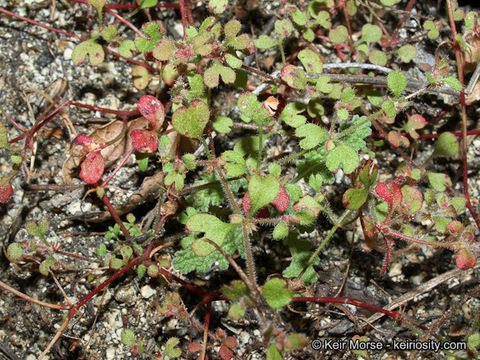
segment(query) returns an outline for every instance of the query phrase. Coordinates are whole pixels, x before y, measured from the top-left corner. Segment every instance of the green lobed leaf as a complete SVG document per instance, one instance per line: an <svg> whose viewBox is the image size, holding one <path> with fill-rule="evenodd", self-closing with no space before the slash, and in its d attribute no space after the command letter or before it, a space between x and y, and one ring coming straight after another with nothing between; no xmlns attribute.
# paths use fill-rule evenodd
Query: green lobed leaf
<svg viewBox="0 0 480 360"><path fill-rule="evenodd" d="M429 20L426 20L423 25L424 29L429 30L427 34L428 38L433 40L434 39L438 38L440 33L439 32L436 25L433 21Z"/></svg>
<svg viewBox="0 0 480 360"><path fill-rule="evenodd" d="M141 66L136 66L132 68L132 74L134 85L136 89L141 90L145 89L147 87L150 80L150 75L148 71L145 67Z"/></svg>
<svg viewBox="0 0 480 360"><path fill-rule="evenodd" d="M388 74L387 77L387 83L388 87L396 97L398 97L402 94L405 89L407 85L407 81L405 76L402 71L398 70L397 71L393 71Z"/></svg>
<svg viewBox="0 0 480 360"><path fill-rule="evenodd" d="M226 151L221 155L221 159L227 163L224 165L226 177L237 177L242 175L246 173L246 168L245 161L243 157L240 153L233 151Z"/></svg>
<svg viewBox="0 0 480 360"><path fill-rule="evenodd" d="M358 153L354 149L347 145L341 143L335 147L327 154L326 165L331 172L335 171L341 166L346 174L352 173L359 165L359 158Z"/></svg>
<svg viewBox="0 0 480 360"><path fill-rule="evenodd" d="M258 175L253 175L250 179L248 186L248 191L251 203L250 213L249 215L255 214L258 210L267 205L275 199L280 189L280 185L278 179L274 176L270 174L263 178Z"/></svg>
<svg viewBox="0 0 480 360"><path fill-rule="evenodd" d="M292 256L291 262L288 266L282 273L283 276L287 278L293 278L298 276L302 272L304 268L307 264L312 254L309 250L312 246L311 242L306 240L300 239L295 236L289 236L286 242L287 247L288 246ZM304 273L301 279L305 282L306 286L316 282L318 277L313 265L317 265L319 261L318 255L311 265L307 269Z"/></svg>
<svg viewBox="0 0 480 360"><path fill-rule="evenodd" d="M274 25L275 31L278 36L278 37L282 39L287 37L290 36L294 29L292 24L290 20L288 19L283 19L281 20L276 20Z"/></svg>
<svg viewBox="0 0 480 360"><path fill-rule="evenodd" d="M223 13L226 9L228 4L228 0L209 0L209 2L208 6L210 11L218 15L219 14Z"/></svg>
<svg viewBox="0 0 480 360"><path fill-rule="evenodd" d="M366 42L373 43L377 42L381 39L382 33L381 29L378 26L370 24L366 23L368 24L363 25L362 30L362 34L361 39Z"/></svg>
<svg viewBox="0 0 480 360"><path fill-rule="evenodd" d="M413 187L408 185L404 185L401 189L403 197L402 200L405 205L409 208L412 214L417 212L417 211L421 209L423 202L423 196L421 192L417 189Z"/></svg>
<svg viewBox="0 0 480 360"><path fill-rule="evenodd" d="M300 141L300 145L303 149L307 150L311 149L328 139L328 131L323 128L319 126L314 124L309 123L300 126L296 129L295 134L296 136L304 139Z"/></svg>
<svg viewBox="0 0 480 360"><path fill-rule="evenodd" d="M323 65L318 54L313 51L309 49L304 49L299 52L297 56L298 58L301 62L306 71L312 73L321 73L323 69Z"/></svg>
<svg viewBox="0 0 480 360"><path fill-rule="evenodd" d="M220 245L222 244L229 231L232 229L232 225L227 223L223 222L214 215L206 214L199 213L192 216L187 220L186 227L186 231L195 233L199 232L204 233L206 238Z"/></svg>
<svg viewBox="0 0 480 360"><path fill-rule="evenodd" d="M446 187L450 187L452 184L450 177L446 174L440 173L427 172L427 176L430 183L433 188L438 191L442 192L446 190Z"/></svg>
<svg viewBox="0 0 480 360"><path fill-rule="evenodd" d="M398 54L402 62L407 63L408 63L415 58L417 54L417 50L416 49L413 45L408 44L401 47L397 50L397 54Z"/></svg>
<svg viewBox="0 0 480 360"><path fill-rule="evenodd" d="M375 49L371 51L370 50L368 57L370 62L373 64L381 66L385 66L387 62L387 57L385 52Z"/></svg>
<svg viewBox="0 0 480 360"><path fill-rule="evenodd" d="M236 56L231 54L227 54L225 57L225 59L227 63L231 68L235 69L239 69L242 65L242 60L240 59Z"/></svg>
<svg viewBox="0 0 480 360"><path fill-rule="evenodd" d="M127 58L131 58L133 55L132 50L136 49L135 48L135 43L131 40L125 40L120 43L118 50L118 51L120 55Z"/></svg>
<svg viewBox="0 0 480 360"><path fill-rule="evenodd" d="M288 234L288 226L282 221L275 226L273 232L273 238L277 240L285 238Z"/></svg>
<svg viewBox="0 0 480 360"><path fill-rule="evenodd" d="M176 252L172 263L175 269L185 274L195 270L204 273L208 270L215 264L222 270L226 270L229 265L228 261L218 250L205 257L198 257L191 249L191 245L195 239L190 236L183 239L181 243L184 250ZM228 234L222 246L226 253L230 255L237 251L244 257L243 237L242 232L240 227L234 227Z"/></svg>
<svg viewBox="0 0 480 360"><path fill-rule="evenodd" d="M213 127L217 132L225 134L230 132L233 125L233 121L228 117L224 116L218 116L213 122Z"/></svg>
<svg viewBox="0 0 480 360"><path fill-rule="evenodd" d="M191 138L200 138L209 119L210 111L207 104L201 100L194 100L188 108L184 107L179 108L172 114L172 125L178 133Z"/></svg>
<svg viewBox="0 0 480 360"><path fill-rule="evenodd" d="M329 93L333 90L333 86L330 82L329 84L330 78L331 77L326 76L322 76L318 78L316 86L316 90L325 93Z"/></svg>
<svg viewBox="0 0 480 360"><path fill-rule="evenodd" d="M165 348L164 355L169 357L170 358L176 358L181 357L182 353L181 349L177 346L180 342L179 338L173 337L169 338L165 345Z"/></svg>
<svg viewBox="0 0 480 360"><path fill-rule="evenodd" d="M117 34L117 32L116 28L112 25L109 25L105 27L101 32L102 37L107 41L110 41L114 39Z"/></svg>
<svg viewBox="0 0 480 360"><path fill-rule="evenodd" d="M288 125L296 128L306 123L306 117L302 115L297 115L305 111L305 105L297 102L289 102L282 111L280 115L279 120L284 122Z"/></svg>
<svg viewBox="0 0 480 360"><path fill-rule="evenodd" d="M213 65L205 71L204 76L204 82L207 87L212 88L218 87L219 83L219 77L221 76L222 80L226 83L234 83L236 76L234 70L228 67L223 66L219 61L215 61Z"/></svg>
<svg viewBox="0 0 480 360"><path fill-rule="evenodd" d="M388 99L382 103L382 108L384 111L386 116L390 118L394 118L396 115L397 114L395 104L392 100Z"/></svg>
<svg viewBox="0 0 480 360"><path fill-rule="evenodd" d="M292 299L292 295L291 291L286 288L286 283L283 279L273 278L267 281L264 285L262 290L262 294L267 302L272 308L277 309L287 305Z"/></svg>
<svg viewBox="0 0 480 360"><path fill-rule="evenodd" d="M131 346L135 345L135 336L133 331L129 329L126 329L121 332L121 341L124 345Z"/></svg>
<svg viewBox="0 0 480 360"><path fill-rule="evenodd" d="M300 11L297 10L291 14L292 18L292 19L294 22L296 24L300 26L304 26L306 23L308 19L307 15L304 12Z"/></svg>
<svg viewBox="0 0 480 360"><path fill-rule="evenodd" d="M435 148L432 156L454 156L458 153L459 149L459 144L457 140L456 136L449 132L445 132L440 135L435 144Z"/></svg>
<svg viewBox="0 0 480 360"><path fill-rule="evenodd" d="M7 130L3 123L1 121L0 124L0 149L4 148L5 149L10 150L10 146L8 143L8 135Z"/></svg>
<svg viewBox="0 0 480 360"><path fill-rule="evenodd" d="M329 13L329 12L322 10L317 15L315 23L320 25L321 26L326 29L330 29L332 25L331 20L330 22L331 16Z"/></svg>
<svg viewBox="0 0 480 360"><path fill-rule="evenodd" d="M149 8L156 6L158 2L158 0L141 0L139 6L140 9Z"/></svg>
<svg viewBox="0 0 480 360"><path fill-rule="evenodd" d="M254 44L257 48L262 49L268 49L278 45L278 42L274 39L266 35L260 35L258 39L254 40Z"/></svg>
<svg viewBox="0 0 480 360"><path fill-rule="evenodd" d="M346 27L342 25L340 25L330 30L329 35L330 40L335 44L340 44L345 42L348 38L348 31Z"/></svg>
<svg viewBox="0 0 480 360"><path fill-rule="evenodd" d="M369 193L368 189L364 188L350 188L343 194L342 201L343 204L346 209L355 210L359 209L366 201Z"/></svg>
<svg viewBox="0 0 480 360"><path fill-rule="evenodd" d="M266 109L262 106L262 102L258 101L256 95L252 93L246 92L239 96L237 105L240 112L242 121L248 123L252 120L258 124L262 122L269 117Z"/></svg>
<svg viewBox="0 0 480 360"><path fill-rule="evenodd" d="M271 344L268 349L267 351L266 360L283 360L283 358L281 354L275 345L276 344Z"/></svg>
<svg viewBox="0 0 480 360"><path fill-rule="evenodd" d="M152 53L153 57L160 61L166 61L172 59L174 55L176 49L174 44L171 40L164 38L166 39L161 39L158 43L158 45L153 49Z"/></svg>
<svg viewBox="0 0 480 360"><path fill-rule="evenodd" d="M96 43L94 39L89 39L77 45L74 49L72 53L72 58L73 64L77 66L83 63L87 55L89 56L90 64L94 66L98 65L103 62L105 54L102 46Z"/></svg>
<svg viewBox="0 0 480 360"><path fill-rule="evenodd" d="M235 280L230 283L230 285L226 285L222 287L222 293L232 301L237 301L241 299L243 297L247 296L251 293L248 289L248 288L244 282L239 280Z"/></svg>
<svg viewBox="0 0 480 360"><path fill-rule="evenodd" d="M15 243L10 244L7 249L7 254L10 259L15 260L19 258L23 255L23 250L20 244L13 242Z"/></svg>
<svg viewBox="0 0 480 360"><path fill-rule="evenodd" d="M282 68L281 72L281 76L282 80L286 82L288 85L294 89L301 89L299 90L305 89L307 81L305 72L301 69L300 69L293 65L287 64Z"/></svg>
<svg viewBox="0 0 480 360"><path fill-rule="evenodd" d="M460 91L464 88L463 87L460 81L456 78L452 76L448 76L444 78L439 80L440 82L444 82L455 90Z"/></svg>

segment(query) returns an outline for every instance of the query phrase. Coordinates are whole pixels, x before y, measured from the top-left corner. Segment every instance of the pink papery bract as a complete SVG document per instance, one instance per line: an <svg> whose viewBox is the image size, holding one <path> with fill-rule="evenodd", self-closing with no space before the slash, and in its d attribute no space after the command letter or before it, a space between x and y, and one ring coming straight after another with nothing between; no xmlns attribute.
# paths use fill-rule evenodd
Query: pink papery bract
<svg viewBox="0 0 480 360"><path fill-rule="evenodd" d="M162 125L165 117L165 110L163 105L158 99L153 96L149 95L145 95L140 98L137 104L138 109L143 116L148 120L153 130L159 129L157 128Z"/></svg>
<svg viewBox="0 0 480 360"><path fill-rule="evenodd" d="M101 178L104 172L105 162L99 150L88 154L85 159L81 165L81 170L79 176L85 183L90 184L94 184L98 182Z"/></svg>
<svg viewBox="0 0 480 360"><path fill-rule="evenodd" d="M158 147L158 139L157 135L155 131L151 131L145 130L137 129L132 131L131 136L132 140L132 144L135 150L142 153L148 153L155 152Z"/></svg>

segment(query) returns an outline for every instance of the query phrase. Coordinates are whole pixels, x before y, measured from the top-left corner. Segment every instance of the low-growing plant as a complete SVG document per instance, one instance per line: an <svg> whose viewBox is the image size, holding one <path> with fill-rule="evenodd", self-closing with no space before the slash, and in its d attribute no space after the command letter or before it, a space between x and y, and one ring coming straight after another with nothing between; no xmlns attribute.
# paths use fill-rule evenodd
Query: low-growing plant
<svg viewBox="0 0 480 360"><path fill-rule="evenodd" d="M287 324L287 311L298 312L302 304L337 304L352 321L358 317L340 305L347 304L390 317L415 332L419 339L449 340L439 329L442 322L424 325L402 313L347 296L326 296L316 293L325 259L333 258L339 235L360 228L362 239L351 245L384 262L376 271L386 275L393 259L423 251L447 248L452 252L452 264L463 271L477 267L479 219L469 194L467 152L467 135L478 135L478 130L467 130L467 107L476 100L477 85L466 85L464 74L469 65L478 62L479 15L472 11L465 14L447 0L449 22L422 16L415 37L399 39L407 15L413 9L411 0L400 24L391 30L374 10L380 8L385 17L392 16L396 1L367 2L352 0L337 2L322 0L295 3L283 1L270 34L250 34L238 19L225 20L225 13L233 4L227 0L210 0L207 7L212 15L199 19L190 1L180 0L178 4L160 4L156 1L140 1L132 5L114 5L102 0L71 0L89 11L92 28L81 36L51 27L47 28L77 42L72 54L73 65L96 67L103 62L124 59L132 64L132 85L138 92L136 107L130 111L113 110L54 98L55 109L26 129L2 111L19 134L12 138L13 130L0 122L0 148L9 155L10 173L0 178L0 202L11 206L20 174L31 179L28 163L34 137L41 137L41 130L71 105L118 116L105 128L79 134L68 143L69 153L62 170L65 185L80 184L87 190L81 202L105 206L107 211L84 221L114 220L103 224L102 242L94 246L98 259L62 250L64 243L49 240L49 220L26 223L27 237L17 237L5 250L8 259L20 270L37 263L40 274L55 279L66 303L59 305L37 300L0 281L1 288L34 303L67 312L62 325L40 357L45 356L84 305L124 275L134 272L139 282L156 279L169 290L154 310L198 329L204 334L186 340L171 335L152 353L129 323L121 333L121 342L132 349L133 355L144 354L154 359L216 356L224 360L241 357L239 340L215 321L215 332L210 332L215 301L229 302L228 320L240 327L249 314L256 315L255 326L260 330L259 351L268 359L313 357L308 345L316 335ZM57 281L64 257L85 261L102 267L100 277L89 267L89 278L98 277L93 289L73 302ZM461 130L439 128L431 116L421 111L422 96L454 102L455 107L439 111L439 118L460 108ZM114 201L117 191L111 180L118 178L120 170L148 176L125 204ZM437 45L435 63L422 69L425 81L416 80L406 70L417 56L421 42ZM177 38L152 16L163 6L180 9L183 34ZM225 274L230 267L235 272L223 284L211 283L208 291L179 276L194 273ZM478 354L478 315L464 339L469 346L464 353L444 350L453 359ZM459 193L449 168L437 166L445 161L461 163L463 193ZM262 265L258 248L267 244L271 255L278 258L280 272ZM252 57L261 58L266 53L274 57L272 74L250 65ZM202 299L188 311L183 295L170 281ZM455 52L458 77L447 54L440 50L449 46ZM37 26L47 26L0 8L0 12ZM137 27L133 21L142 11L151 19ZM438 37L450 25L451 40L439 42ZM193 314L204 307L203 325ZM126 165L133 154L136 160L135 171ZM227 105L220 105L221 93L228 97ZM359 14L369 20L364 23L353 18ZM351 353L368 358L368 351ZM461 23L463 34L455 31ZM144 203L149 209L137 210Z"/></svg>

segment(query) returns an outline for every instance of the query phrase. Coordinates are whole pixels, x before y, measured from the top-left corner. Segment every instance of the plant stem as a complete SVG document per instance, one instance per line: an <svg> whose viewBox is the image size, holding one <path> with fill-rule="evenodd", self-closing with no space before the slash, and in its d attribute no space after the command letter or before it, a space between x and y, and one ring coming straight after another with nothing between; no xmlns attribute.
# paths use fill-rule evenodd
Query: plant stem
<svg viewBox="0 0 480 360"><path fill-rule="evenodd" d="M286 65L286 59L283 47L283 38L280 38L278 41L278 45L279 47L282 60L283 65Z"/></svg>
<svg viewBox="0 0 480 360"><path fill-rule="evenodd" d="M338 221L330 230L326 237L311 256L301 272L297 277L297 279L301 279L301 278L307 269L312 265L319 253L342 224L345 218L347 218L351 212L352 211L347 209L338 220Z"/></svg>
<svg viewBox="0 0 480 360"><path fill-rule="evenodd" d="M119 217L117 213L110 202L105 193L102 199L102 200L105 205L109 211L112 217L119 226L123 233L128 240L131 236L128 230L123 223Z"/></svg>
<svg viewBox="0 0 480 360"><path fill-rule="evenodd" d="M249 280L256 288L257 286L254 258L253 255L250 241L248 233L247 223L243 222L242 223L243 244L245 251L247 268L247 272Z"/></svg>
<svg viewBox="0 0 480 360"><path fill-rule="evenodd" d="M460 92L461 115L462 121L462 147L463 169L463 180L464 194L466 201L466 205L476 224L478 229L480 229L480 219L473 207L470 200L468 184L468 174L467 151L467 121L466 114L465 91L463 86ZM455 38L457 34L452 5L451 0L446 0L448 12L454 45L459 81L464 85L463 59L463 55L461 51L460 46Z"/></svg>
<svg viewBox="0 0 480 360"><path fill-rule="evenodd" d="M257 159L257 164L256 169L257 167L257 172L259 175L262 160L263 152L263 127L261 123L259 123L257 124L258 128L259 144Z"/></svg>

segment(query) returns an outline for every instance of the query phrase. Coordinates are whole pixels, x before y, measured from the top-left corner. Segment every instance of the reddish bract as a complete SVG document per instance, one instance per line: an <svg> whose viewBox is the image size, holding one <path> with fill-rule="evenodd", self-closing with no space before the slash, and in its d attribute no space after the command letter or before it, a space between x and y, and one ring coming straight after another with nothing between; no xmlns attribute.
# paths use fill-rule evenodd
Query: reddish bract
<svg viewBox="0 0 480 360"><path fill-rule="evenodd" d="M282 213L287 210L288 207L290 203L289 195L284 187L280 185L280 188L278 193L276 197L270 204L280 213Z"/></svg>
<svg viewBox="0 0 480 360"><path fill-rule="evenodd" d="M153 130L159 129L157 128L162 125L165 117L165 110L163 104L157 99L153 96L149 95L143 95L140 99L137 104L138 109L143 116L148 120Z"/></svg>
<svg viewBox="0 0 480 360"><path fill-rule="evenodd" d="M463 270L467 270L474 267L476 263L476 257L473 253L466 249L461 249L457 252L456 257L456 265L458 269Z"/></svg>
<svg viewBox="0 0 480 360"><path fill-rule="evenodd" d="M132 144L135 150L142 153L151 152L155 152L158 147L158 138L156 132L152 131L136 129L131 132Z"/></svg>
<svg viewBox="0 0 480 360"><path fill-rule="evenodd" d="M0 179L0 203L6 203L9 199L13 193L13 189L9 181L3 181L3 179Z"/></svg>
<svg viewBox="0 0 480 360"><path fill-rule="evenodd" d="M397 184L393 183L389 184L391 188L391 191L389 187L386 183L380 183L376 186L375 190L378 196L388 203L391 206L397 206L401 203L403 196L400 188Z"/></svg>
<svg viewBox="0 0 480 360"><path fill-rule="evenodd" d="M100 180L103 174L104 170L105 162L99 150L88 154L84 161L82 162L81 166L81 170L79 176L85 183L90 184L94 184Z"/></svg>
<svg viewBox="0 0 480 360"><path fill-rule="evenodd" d="M274 207L277 212L282 213L288 208L290 201L289 196L285 188L280 185L279 191L277 195L274 200L269 203ZM250 212L251 208L251 200L249 196L249 192L247 191L244 196L242 200L242 207L244 212L247 216ZM261 218L265 218L270 217L270 212L266 206L257 211L254 217Z"/></svg>
<svg viewBox="0 0 480 360"><path fill-rule="evenodd" d="M85 153L93 152L98 150L104 147L100 144L99 144L92 139L88 136L84 135L78 135L72 142L72 146L75 145L82 145L84 149Z"/></svg>

